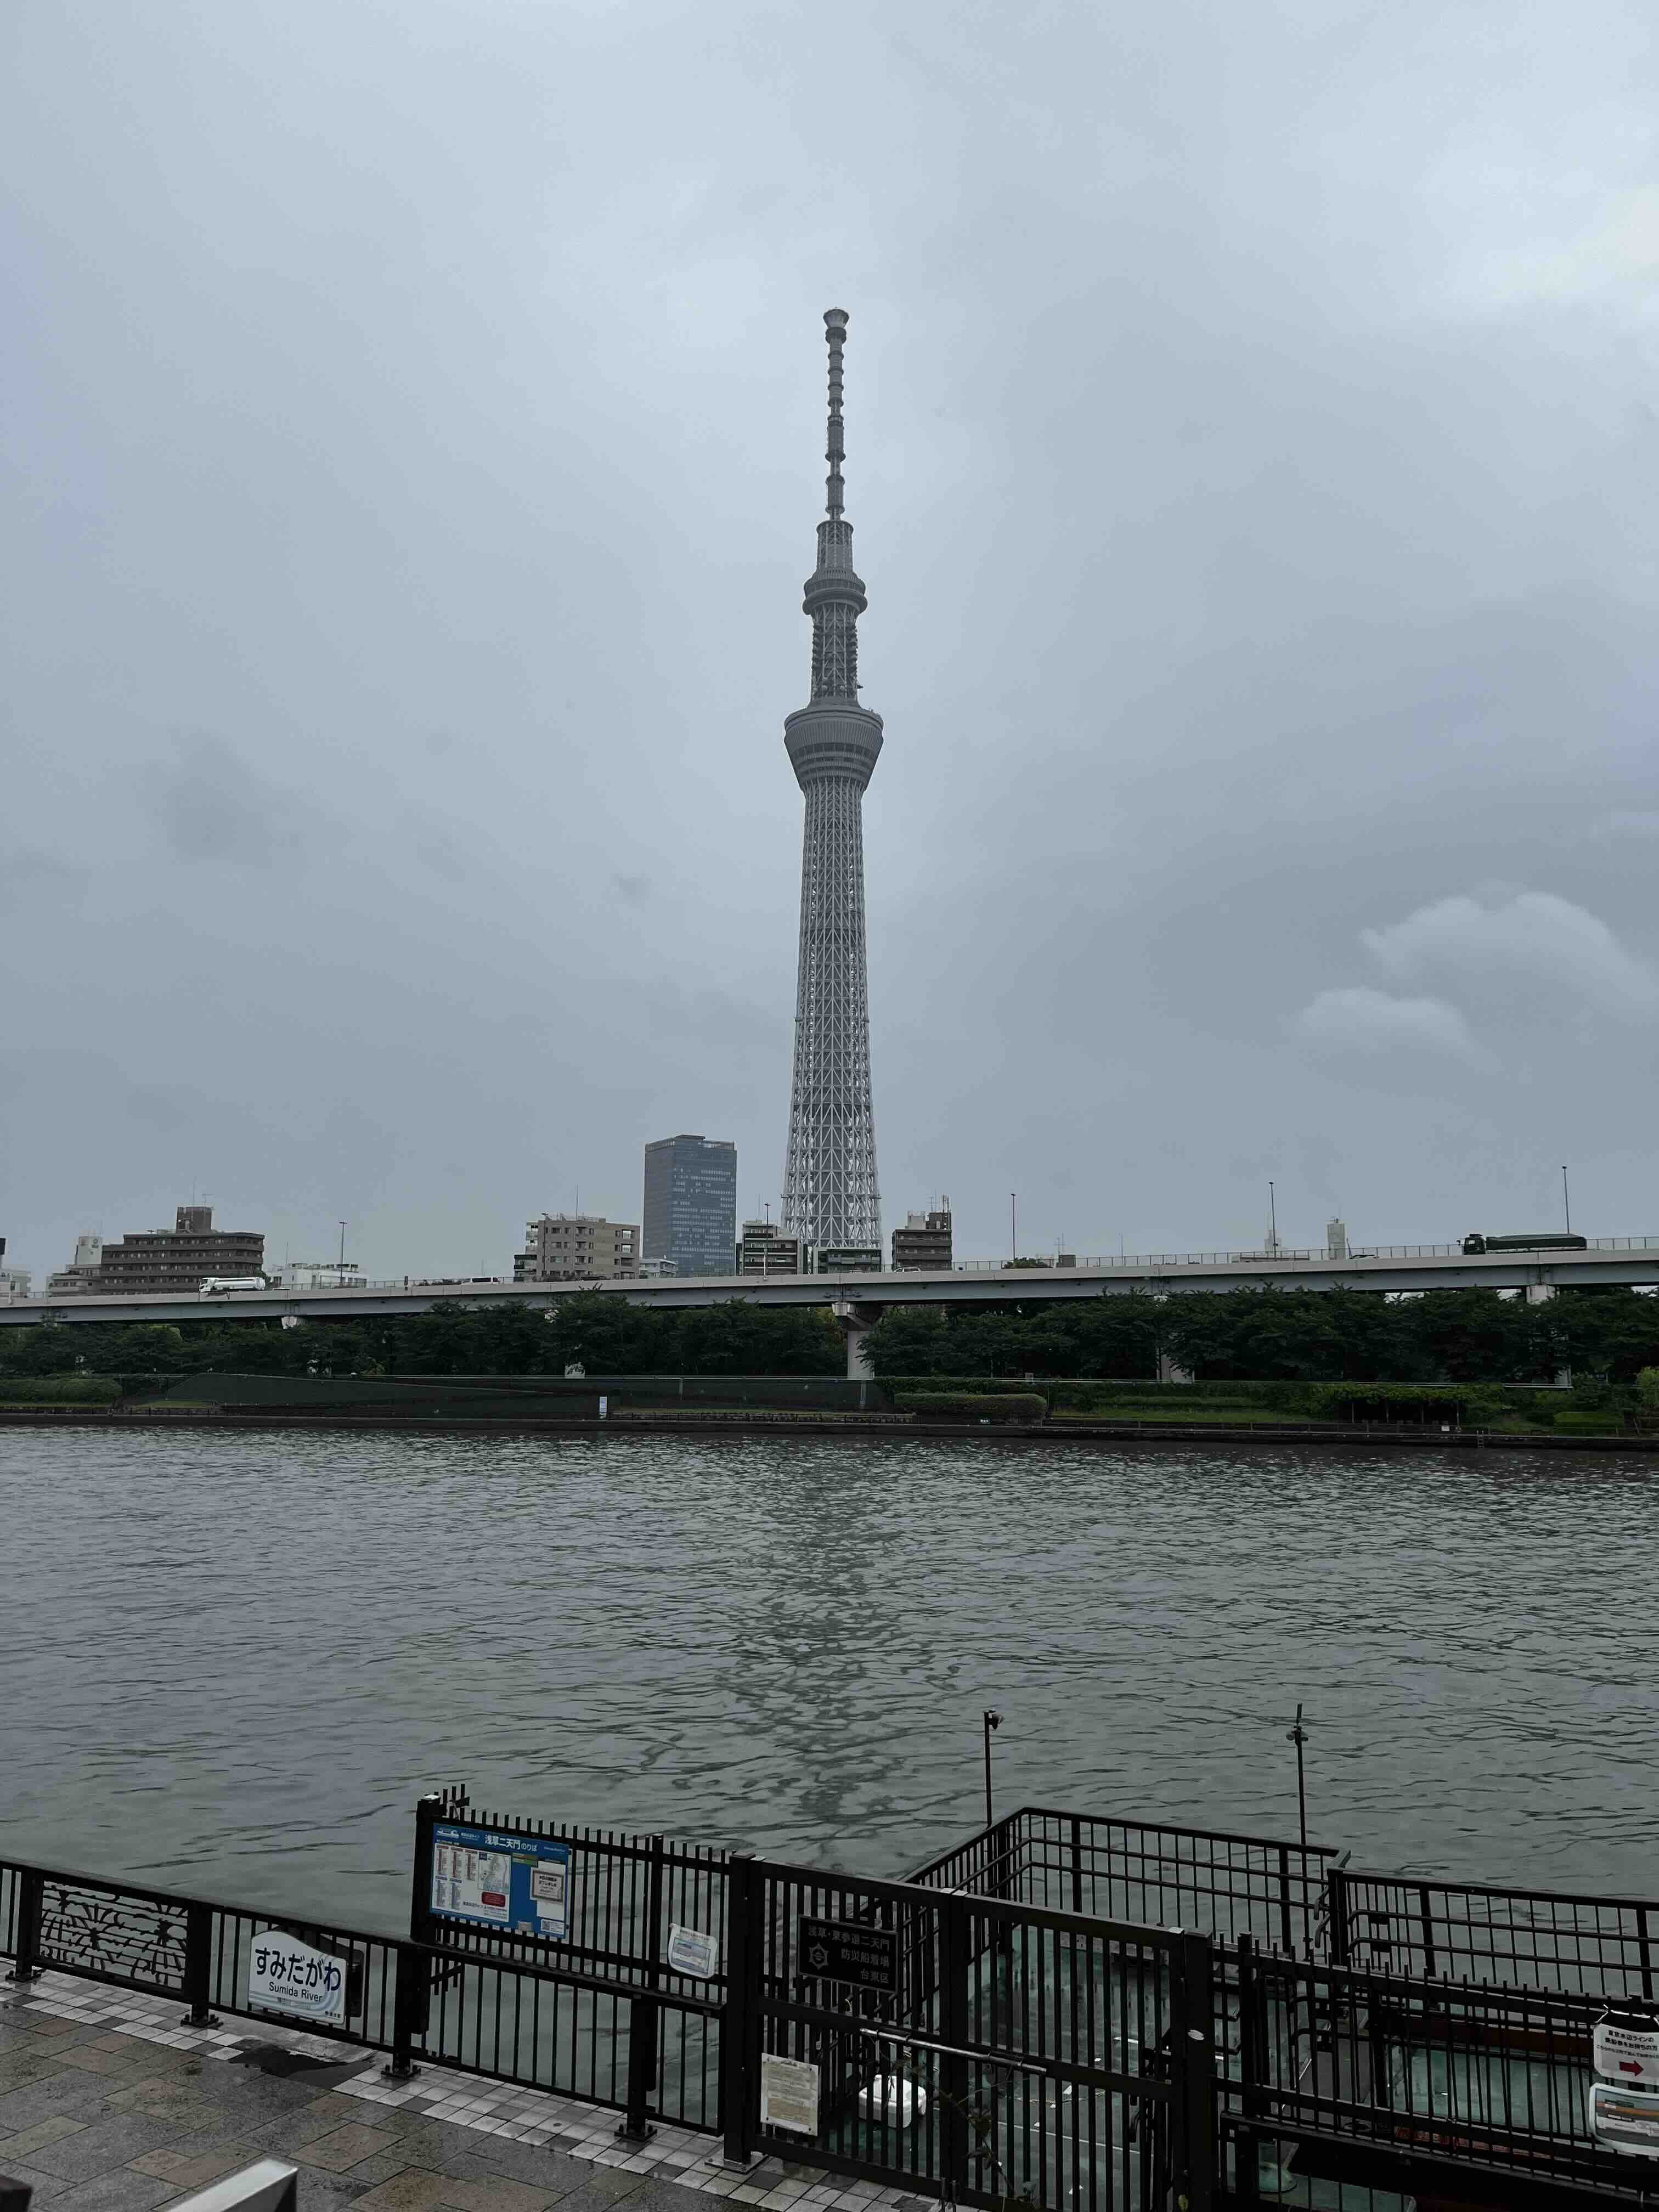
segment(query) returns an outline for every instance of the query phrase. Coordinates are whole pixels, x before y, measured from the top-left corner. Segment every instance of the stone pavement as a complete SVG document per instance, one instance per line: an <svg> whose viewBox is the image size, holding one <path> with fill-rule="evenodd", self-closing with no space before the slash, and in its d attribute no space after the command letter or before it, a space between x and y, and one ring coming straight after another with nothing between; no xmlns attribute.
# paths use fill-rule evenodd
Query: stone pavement
<svg viewBox="0 0 1659 2212"><path fill-rule="evenodd" d="M32 2212L152 2212L264 2156L279 2156L300 2168L300 2212L602 2212L626 2199L626 2212L692 2212L686 2191L703 2192L777 2212L937 2212L900 2191L769 2160L745 2172L725 2168L716 2139L665 2125L643 2147L617 2142L616 2112L423 2063L414 2081L397 2084L383 2077L384 2054L229 2017L212 2030L184 2027L179 2003L50 1972L22 1988L0 1983L0 2170L33 2188Z"/></svg>

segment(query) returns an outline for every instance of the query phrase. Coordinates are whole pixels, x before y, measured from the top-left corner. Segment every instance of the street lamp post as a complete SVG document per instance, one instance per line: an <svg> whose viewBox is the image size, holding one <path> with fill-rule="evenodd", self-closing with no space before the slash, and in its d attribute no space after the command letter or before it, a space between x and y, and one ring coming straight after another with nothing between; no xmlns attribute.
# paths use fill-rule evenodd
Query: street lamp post
<svg viewBox="0 0 1659 2212"><path fill-rule="evenodd" d="M1571 1230L1567 1164L1563 1164L1561 1170L1563 1184L1565 1224L1566 1233L1571 1235Z"/></svg>
<svg viewBox="0 0 1659 2212"><path fill-rule="evenodd" d="M983 1740L985 1803L985 1825L988 1832L993 1825L993 1805L991 1752L991 1735L1000 1727L1002 1716L994 1709L985 1709L983 1715L982 1730Z"/></svg>
<svg viewBox="0 0 1659 2212"><path fill-rule="evenodd" d="M1304 1763L1304 1747L1308 1738L1303 1724L1304 1705L1299 1701L1297 1708L1295 1723L1286 1739L1295 1744L1297 1758L1299 1832L1301 1845L1304 1854L1307 1847L1307 1828L1305 1802Z"/></svg>

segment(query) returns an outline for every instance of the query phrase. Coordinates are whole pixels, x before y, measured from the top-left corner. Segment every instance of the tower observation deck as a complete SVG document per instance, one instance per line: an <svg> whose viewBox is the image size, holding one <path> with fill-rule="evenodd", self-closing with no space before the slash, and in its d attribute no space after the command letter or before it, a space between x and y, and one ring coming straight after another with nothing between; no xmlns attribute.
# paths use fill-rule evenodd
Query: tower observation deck
<svg viewBox="0 0 1659 2212"><path fill-rule="evenodd" d="M818 524L817 567L804 587L803 608L812 624L811 702L785 718L785 744L805 799L798 986L790 1115L782 1204L782 1231L822 1249L880 1251L881 1232L870 1065L861 802L884 742L882 719L859 702L857 619L867 608L867 595L852 562L852 526L843 516L842 355L849 317L834 308L824 314L829 355L827 517Z"/></svg>

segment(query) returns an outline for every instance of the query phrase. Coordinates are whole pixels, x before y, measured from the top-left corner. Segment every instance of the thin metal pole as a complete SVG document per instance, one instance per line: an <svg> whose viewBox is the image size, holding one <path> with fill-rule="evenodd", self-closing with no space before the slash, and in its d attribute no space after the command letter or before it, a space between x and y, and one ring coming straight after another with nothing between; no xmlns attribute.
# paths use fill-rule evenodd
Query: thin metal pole
<svg viewBox="0 0 1659 2212"><path fill-rule="evenodd" d="M1295 1723L1286 1738L1295 1745L1297 1759L1299 1832L1301 1847L1305 1853L1307 1846L1307 1832L1304 1771L1304 1746L1308 1739L1303 1723L1304 1705L1299 1701L1297 1708Z"/></svg>
<svg viewBox="0 0 1659 2212"><path fill-rule="evenodd" d="M1563 1183L1565 1224L1566 1232L1570 1235L1571 1231L1568 1171L1566 1164L1563 1163L1561 1170Z"/></svg>
<svg viewBox="0 0 1659 2212"><path fill-rule="evenodd" d="M1276 1255L1278 1249L1276 1225L1276 1204L1274 1182L1271 1178L1269 1183L1270 1202L1270 1250Z"/></svg>
<svg viewBox="0 0 1659 2212"><path fill-rule="evenodd" d="M1018 1259L1017 1218L1017 1194L1010 1192L1011 1209L1011 1260Z"/></svg>
<svg viewBox="0 0 1659 2212"><path fill-rule="evenodd" d="M991 1734L1000 1727L1002 1716L994 1710L986 1708L983 1714L982 1731L983 1738L985 1802L985 1826L988 1832L994 1824L993 1805L991 1750Z"/></svg>

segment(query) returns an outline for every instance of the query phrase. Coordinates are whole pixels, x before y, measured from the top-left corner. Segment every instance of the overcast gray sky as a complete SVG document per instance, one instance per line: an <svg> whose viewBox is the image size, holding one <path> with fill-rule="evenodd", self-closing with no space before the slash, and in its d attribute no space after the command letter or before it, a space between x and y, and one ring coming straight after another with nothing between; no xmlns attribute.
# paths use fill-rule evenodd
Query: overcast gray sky
<svg viewBox="0 0 1659 2212"><path fill-rule="evenodd" d="M61 1265L77 1230L158 1226L194 1191L299 1257L349 1242L369 1271L505 1272L528 1213L574 1204L638 1220L643 1142L684 1128L736 1139L743 1211L778 1194L786 1131L802 808L781 722L807 695L809 630L799 608L823 497L823 307L848 307L848 505L870 595L860 672L887 744L866 802L874 1079L884 1220L948 1191L964 1255L1002 1253L1012 1188L1027 1249L1194 1249L1260 1238L1273 1176L1282 1234L1403 1242L1553 1223L1569 1160L1577 1228L1654 1232L1659 800L1655 773L1659 157L1654 16L1635 0L1157 0L1157 5L737 5L731 0L12 0L0 38L0 244L11 354L5 424L0 1230L25 1265Z"/></svg>

